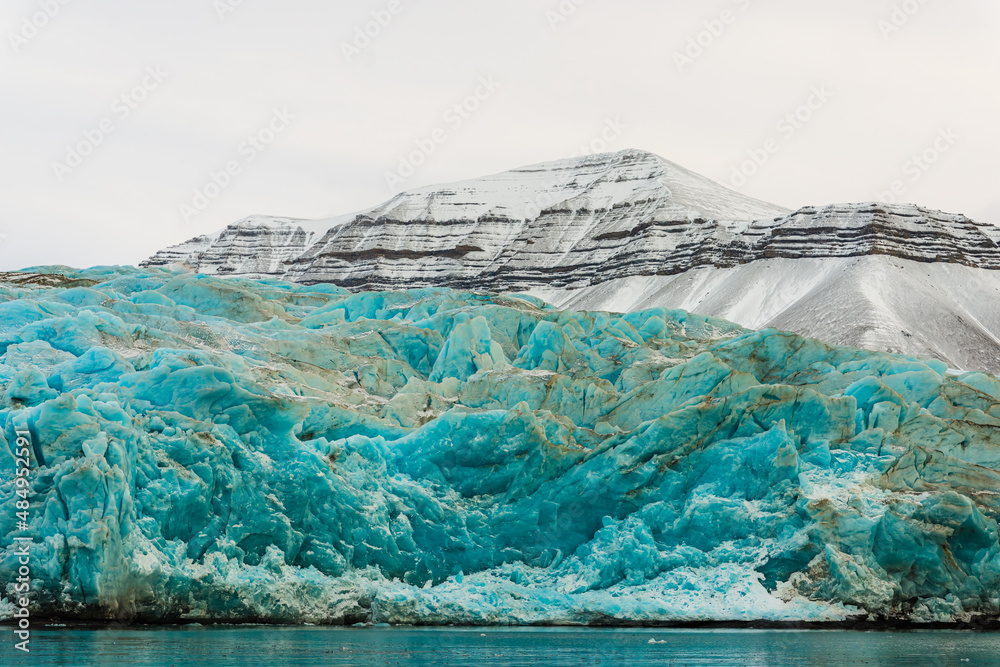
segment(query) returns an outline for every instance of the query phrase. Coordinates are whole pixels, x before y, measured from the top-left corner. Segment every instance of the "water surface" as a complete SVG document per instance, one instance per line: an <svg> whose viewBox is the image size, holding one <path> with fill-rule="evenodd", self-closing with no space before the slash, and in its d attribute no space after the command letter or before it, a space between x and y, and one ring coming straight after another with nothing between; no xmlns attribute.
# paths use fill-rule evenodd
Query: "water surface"
<svg viewBox="0 0 1000 667"><path fill-rule="evenodd" d="M83 629L50 627L33 634L30 655L19 654L8 639L0 651L3 665L118 665L163 667L189 665L220 667L240 665L485 665L711 665L791 666L892 665L1000 665L1000 633L945 631L872 632L796 630L666 629L495 629L382 627L352 628L243 626L239 627L184 627L176 628Z"/></svg>

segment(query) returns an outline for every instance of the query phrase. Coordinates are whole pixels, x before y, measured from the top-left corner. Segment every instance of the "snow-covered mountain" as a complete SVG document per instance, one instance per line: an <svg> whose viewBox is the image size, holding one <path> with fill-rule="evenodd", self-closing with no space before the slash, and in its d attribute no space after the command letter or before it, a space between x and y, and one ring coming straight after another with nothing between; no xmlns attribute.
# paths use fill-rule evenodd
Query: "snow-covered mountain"
<svg viewBox="0 0 1000 667"><path fill-rule="evenodd" d="M312 222L254 215L213 235L199 237L156 254L142 266L162 266L185 261L204 273L253 277L277 276L303 282L332 282L351 287L382 289L397 286L461 284L479 288L522 289L551 283L584 285L601 280L605 269L595 262L594 250L607 259L635 250L637 227L662 221L674 222L663 241L655 240L664 234L645 234L658 249L685 251L716 236L727 237L743 228L714 222L751 220L787 214L788 210L748 198L649 153L627 152L548 163L474 180L406 192L367 212Z"/></svg>
<svg viewBox="0 0 1000 667"><path fill-rule="evenodd" d="M286 272L285 263L298 257L320 240L331 226L347 222L347 218L315 221L254 215L237 222L214 234L196 237L184 243L162 250L145 262L141 266L166 266L176 264L191 264L204 273L251 277L283 277Z"/></svg>
<svg viewBox="0 0 1000 667"><path fill-rule="evenodd" d="M1000 370L1000 229L965 218L910 205L858 204L803 208L795 212L743 196L648 152L632 151L547 163L479 179L403 193L370 211L315 222L257 216L155 254L144 267L184 263L203 273L250 277L277 277L303 283L329 282L354 289L388 289L406 286L446 286L477 290L529 292L564 307L626 311L656 306L683 308L755 328L775 327L841 344L939 359L956 368Z"/></svg>

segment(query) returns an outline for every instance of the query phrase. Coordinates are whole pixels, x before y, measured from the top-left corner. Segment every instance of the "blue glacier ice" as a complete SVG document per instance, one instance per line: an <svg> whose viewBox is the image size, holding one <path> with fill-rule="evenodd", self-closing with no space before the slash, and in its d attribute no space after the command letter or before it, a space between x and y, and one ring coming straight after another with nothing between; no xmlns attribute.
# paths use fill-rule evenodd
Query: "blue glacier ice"
<svg viewBox="0 0 1000 667"><path fill-rule="evenodd" d="M756 332L680 311L654 310L626 315L558 310L530 297L488 295L436 289L354 294L333 286L215 278L160 269L42 267L0 285L0 440L5 452L0 483L0 617L12 615L16 536L33 539L33 613L75 619L347 623L592 624L721 620L834 621L859 618L957 622L1000 615L1000 380L983 373L952 374L940 363L844 348L773 330ZM18 529L14 456L18 430L31 434L30 526Z"/></svg>

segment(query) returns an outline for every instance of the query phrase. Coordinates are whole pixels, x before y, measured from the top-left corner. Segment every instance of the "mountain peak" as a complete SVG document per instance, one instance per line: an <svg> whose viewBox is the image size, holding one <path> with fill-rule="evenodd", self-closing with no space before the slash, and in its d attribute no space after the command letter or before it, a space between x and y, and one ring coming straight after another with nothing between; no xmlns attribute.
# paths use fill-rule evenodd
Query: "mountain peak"
<svg viewBox="0 0 1000 667"><path fill-rule="evenodd" d="M438 220L468 220L486 218L500 218L514 220L531 220L552 209L612 209L639 203L656 208L661 216L677 220L711 219L729 221L746 221L788 214L790 210L745 196L651 153L634 149L565 159L532 165L480 178L444 185L429 186L402 193L370 212L373 217L390 217L407 222Z"/></svg>
<svg viewBox="0 0 1000 667"><path fill-rule="evenodd" d="M254 215L217 232L162 251L143 263L144 267L180 263L196 266L199 271L229 275L299 277L307 280L362 283L367 270L350 262L368 256L380 268L392 257L417 256L424 252L473 262L465 267L449 267L470 277L487 266L518 265L586 251L596 239L625 238L656 221L700 225L709 220L720 221L730 228L742 228L754 220L775 218L791 212L787 209L747 197L649 152L631 148L620 152L582 156L533 165L480 178L410 190L360 214L314 221ZM333 263L346 269L351 278L326 271ZM464 255L455 248L476 249Z"/></svg>

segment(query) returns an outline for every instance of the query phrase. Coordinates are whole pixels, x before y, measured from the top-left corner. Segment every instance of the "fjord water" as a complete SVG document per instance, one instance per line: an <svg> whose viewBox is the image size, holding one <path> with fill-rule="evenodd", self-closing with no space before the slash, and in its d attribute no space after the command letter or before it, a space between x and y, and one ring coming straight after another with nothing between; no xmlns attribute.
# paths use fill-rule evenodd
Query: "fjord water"
<svg viewBox="0 0 1000 667"><path fill-rule="evenodd" d="M50 628L34 636L31 655L12 656L6 645L3 664L172 666L287 665L557 665L746 665L750 666L841 665L1000 665L1000 633L948 631L866 632L851 631L702 629L510 629L381 627L349 628L247 626L117 629Z"/></svg>

